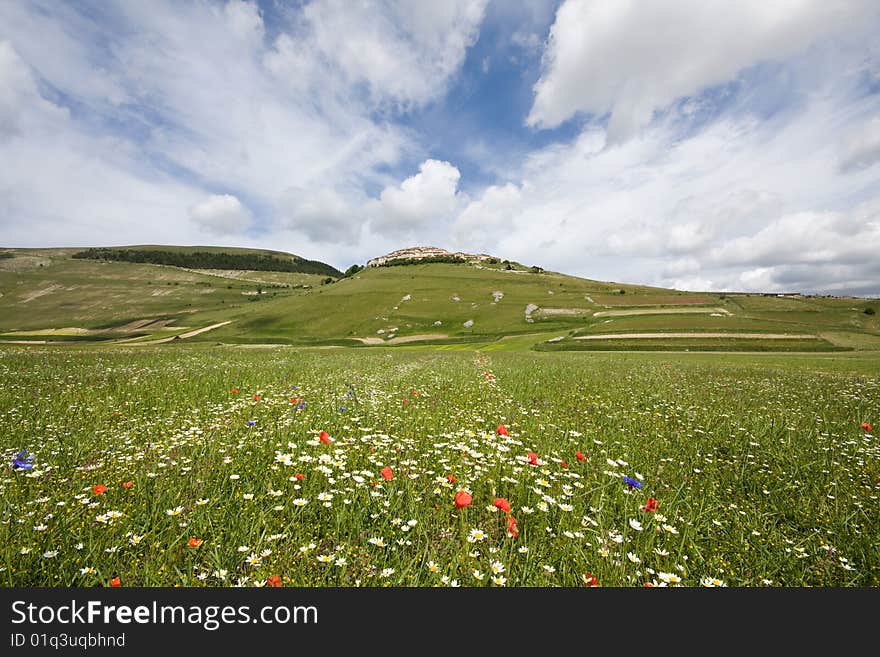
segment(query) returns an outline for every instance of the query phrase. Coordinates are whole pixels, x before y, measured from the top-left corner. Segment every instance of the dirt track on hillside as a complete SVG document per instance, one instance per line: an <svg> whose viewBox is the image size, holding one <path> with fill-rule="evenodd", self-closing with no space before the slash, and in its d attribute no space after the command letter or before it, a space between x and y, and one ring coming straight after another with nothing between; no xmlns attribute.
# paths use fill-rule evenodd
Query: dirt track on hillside
<svg viewBox="0 0 880 657"><path fill-rule="evenodd" d="M667 314L708 314L715 313L727 316L732 314L724 308L645 308L643 309L617 310L600 311L593 314L596 317L616 317L646 315Z"/></svg>
<svg viewBox="0 0 880 657"><path fill-rule="evenodd" d="M141 342L130 342L130 346L145 345L152 345L170 342L176 339L186 339L217 328L230 324L233 320L228 320L223 322L222 322L174 336L153 340Z"/></svg>
<svg viewBox="0 0 880 657"><path fill-rule="evenodd" d="M367 345L377 346L380 345L390 345L422 341L426 340L445 339L449 337L447 334L423 334L397 337L387 340L380 338L373 337L361 338L353 338Z"/></svg>

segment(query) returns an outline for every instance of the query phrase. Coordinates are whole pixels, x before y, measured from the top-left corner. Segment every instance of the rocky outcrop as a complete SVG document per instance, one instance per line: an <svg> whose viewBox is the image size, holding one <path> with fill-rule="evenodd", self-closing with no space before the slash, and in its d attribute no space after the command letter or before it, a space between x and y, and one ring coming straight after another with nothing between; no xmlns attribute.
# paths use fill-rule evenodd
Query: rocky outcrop
<svg viewBox="0 0 880 657"><path fill-rule="evenodd" d="M428 246L416 246L394 251L385 255L372 259L367 262L367 266L372 267L377 267L394 260L417 260L440 257L459 258L468 261L482 262L490 259L492 256L485 254L473 254L461 252L452 252L438 247Z"/></svg>

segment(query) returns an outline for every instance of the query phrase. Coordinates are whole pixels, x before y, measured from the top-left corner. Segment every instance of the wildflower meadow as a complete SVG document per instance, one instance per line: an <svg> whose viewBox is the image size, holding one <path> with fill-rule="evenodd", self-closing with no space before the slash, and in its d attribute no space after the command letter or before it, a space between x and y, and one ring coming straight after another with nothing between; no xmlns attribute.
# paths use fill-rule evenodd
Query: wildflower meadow
<svg viewBox="0 0 880 657"><path fill-rule="evenodd" d="M0 581L6 586L466 586L509 587L676 586L877 586L880 582L880 444L873 427L880 422L880 381L875 364L828 356L483 352L427 349L252 349L198 345L190 347L11 347L0 350L0 448L4 464L0 485Z"/></svg>

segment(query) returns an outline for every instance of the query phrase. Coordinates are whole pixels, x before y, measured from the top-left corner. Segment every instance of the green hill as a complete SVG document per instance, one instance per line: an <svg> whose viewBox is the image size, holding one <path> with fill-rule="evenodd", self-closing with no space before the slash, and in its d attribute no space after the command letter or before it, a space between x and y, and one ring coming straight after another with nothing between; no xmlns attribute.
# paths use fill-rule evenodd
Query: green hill
<svg viewBox="0 0 880 657"><path fill-rule="evenodd" d="M262 270L243 266L267 260L292 263L309 261L279 252L213 247L122 246L130 252L189 256L179 265L73 257L84 249L1 249L0 265L0 340L72 342L101 340L105 342L183 339L233 343L339 344L358 345L440 345L444 348L575 350L739 350L802 351L880 349L880 321L870 310L880 308L879 302L863 299L784 295L697 293L589 280L507 262L419 263L390 267L369 267L343 279L318 273ZM233 266L204 269L190 266L229 263Z"/></svg>
<svg viewBox="0 0 880 657"><path fill-rule="evenodd" d="M110 247L90 248L74 253L71 258L123 262L168 265L187 268L288 272L314 274L335 277L342 276L341 272L324 263L305 259L290 254L268 251L199 247L174 247L146 246L144 247Z"/></svg>

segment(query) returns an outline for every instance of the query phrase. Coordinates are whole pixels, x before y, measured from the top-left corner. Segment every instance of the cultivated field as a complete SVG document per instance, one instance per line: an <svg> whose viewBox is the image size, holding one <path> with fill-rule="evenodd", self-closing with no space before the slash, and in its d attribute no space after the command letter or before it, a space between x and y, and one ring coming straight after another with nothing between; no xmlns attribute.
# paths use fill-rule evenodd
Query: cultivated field
<svg viewBox="0 0 880 657"><path fill-rule="evenodd" d="M151 346L4 346L0 351L0 443L3 458L0 580L5 586L311 585L412 586L583 586L587 585L880 586L880 445L870 425L880 423L880 357L876 352L799 355L504 352L402 347L303 349L174 344Z"/></svg>

